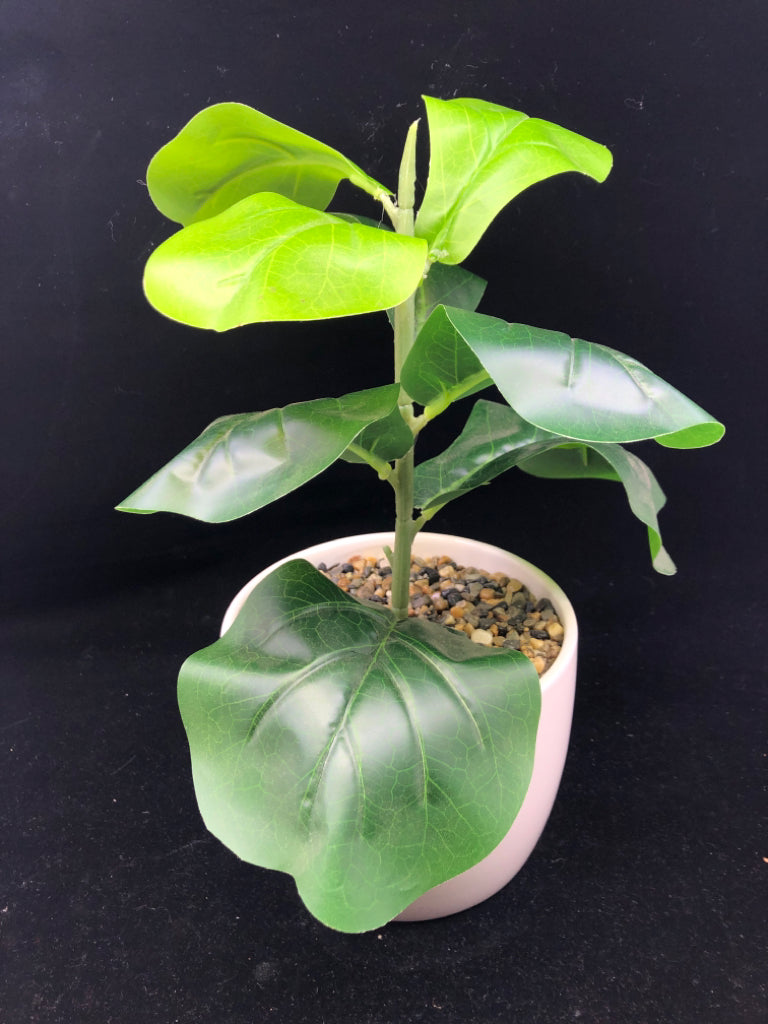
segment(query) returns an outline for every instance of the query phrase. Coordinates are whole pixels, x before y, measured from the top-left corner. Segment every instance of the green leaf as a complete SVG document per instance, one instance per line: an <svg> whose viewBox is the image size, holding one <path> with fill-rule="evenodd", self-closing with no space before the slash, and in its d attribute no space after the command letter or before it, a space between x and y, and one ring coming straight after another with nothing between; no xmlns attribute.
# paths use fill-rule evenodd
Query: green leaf
<svg viewBox="0 0 768 1024"><path fill-rule="evenodd" d="M428 889L472 866L499 844L518 812L531 777L540 703L540 686L532 665L519 652L482 648L440 626L414 619L398 623L389 611L354 601L303 560L282 565L256 587L233 625L218 642L188 659L180 673L179 702L190 745L195 790L208 829L245 861L293 874L305 905L325 925L357 933L383 925Z"/></svg>
<svg viewBox="0 0 768 1024"><path fill-rule="evenodd" d="M323 210L329 204L340 181L348 178L353 184L374 196L387 190L336 150L245 105L234 103L220 103L202 110L167 144L152 159L147 172L147 182L151 198L160 211L171 219L185 225L217 215L243 199L258 192L275 192L306 206Z"/></svg>
<svg viewBox="0 0 768 1024"><path fill-rule="evenodd" d="M144 287L148 300L164 315L190 325L221 331L253 322L322 319L381 310L407 299L421 281L426 257L426 242L348 222L271 193L261 193L245 199L219 215L186 227L161 244L151 255L145 268Z"/></svg>
<svg viewBox="0 0 768 1024"><path fill-rule="evenodd" d="M449 317L449 309L439 306L433 312L418 334L401 370L401 383L410 397L436 414L458 399L472 394L487 387L492 383L491 378ZM439 265L434 265L429 277Z"/></svg>
<svg viewBox="0 0 768 1024"><path fill-rule="evenodd" d="M462 267L436 263L432 265L416 292L414 299L414 309L415 331L419 332L436 308L441 304L474 311L480 303L487 284L485 280ZM388 309L387 314L394 327L394 309Z"/></svg>
<svg viewBox="0 0 768 1024"><path fill-rule="evenodd" d="M429 320L430 337L442 338L445 350L439 369L421 386L419 363L419 338L412 352L414 367L405 386L414 399L428 406L436 387L434 379L448 366L451 352L464 373L471 362L462 345L463 341L512 408L528 422L569 439L602 442L628 442L653 438L668 447L689 448L711 445L721 438L725 429L701 408L634 359L608 347L571 338L561 333L503 321L483 314L440 307Z"/></svg>
<svg viewBox="0 0 768 1024"><path fill-rule="evenodd" d="M400 389L395 384L346 395L337 399L320 399L262 412L231 415L216 420L193 442L117 507L122 511L146 513L160 511L175 512L209 522L224 522L243 516L274 501L302 485L330 466L368 425L387 416L396 406Z"/></svg>
<svg viewBox="0 0 768 1024"><path fill-rule="evenodd" d="M413 435L403 418L397 405L388 415L365 428L354 440L354 447L362 449L375 459L388 463L405 455L415 441ZM342 457L346 462L359 463L370 461L354 451L347 450Z"/></svg>
<svg viewBox="0 0 768 1024"><path fill-rule="evenodd" d="M519 462L519 468L532 475L550 478L596 478L620 480L623 485L632 511L637 518L647 526L653 565L654 569L663 575L673 575L676 571L675 565L663 547L657 517L666 502L665 496L649 467L631 452L616 444L595 444L588 447L567 445L565 450L559 449Z"/></svg>
<svg viewBox="0 0 768 1024"><path fill-rule="evenodd" d="M507 406L481 399L476 402L460 435L439 455L418 465L415 470L414 489L414 506L424 511L443 506L448 502L478 487L486 484L524 459L558 444L561 439L526 422Z"/></svg>
<svg viewBox="0 0 768 1024"><path fill-rule="evenodd" d="M414 504L423 510L441 507L455 498L489 482L502 473L515 466L537 476L569 478L582 477L616 480L623 484L632 512L647 527L653 566L660 574L671 575L677 570L662 545L657 516L666 499L650 469L636 456L616 444L589 443L574 444L557 435L538 429L520 418L515 411L501 404L478 400L460 436L440 455L421 464L416 470Z"/></svg>
<svg viewBox="0 0 768 1024"><path fill-rule="evenodd" d="M429 240L430 258L450 264L461 263L475 246L491 222L504 206L530 185L562 172L577 171L603 182L610 170L613 159L606 148L561 127L485 101L474 99L441 100L424 96L428 116L431 148L428 183L416 223L416 234Z"/></svg>
<svg viewBox="0 0 768 1024"><path fill-rule="evenodd" d="M610 463L592 447L579 442L567 442L526 459L519 463L519 467L531 475L548 479L578 479L582 478L616 480L622 479Z"/></svg>

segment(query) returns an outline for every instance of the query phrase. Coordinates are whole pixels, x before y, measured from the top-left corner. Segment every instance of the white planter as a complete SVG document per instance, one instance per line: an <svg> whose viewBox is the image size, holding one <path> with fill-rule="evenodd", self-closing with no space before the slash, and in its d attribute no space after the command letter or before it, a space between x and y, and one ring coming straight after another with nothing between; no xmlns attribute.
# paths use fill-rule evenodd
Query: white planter
<svg viewBox="0 0 768 1024"><path fill-rule="evenodd" d="M497 571L518 579L538 598L548 598L555 608L565 631L562 650L552 667L541 677L542 701L532 778L520 812L505 838L488 856L468 870L428 891L402 912L396 920L413 921L437 918L464 910L485 900L506 885L522 867L532 852L544 828L555 800L567 753L574 701L577 657L577 624L574 611L567 597L557 584L533 565L495 546L455 536L420 532L414 542L414 553L422 557L448 555L459 564L493 572ZM252 579L236 596L226 612L221 629L222 634L229 628L248 595L258 582L282 563L299 556L315 564L324 562L329 566L357 555L381 557L383 545L393 545L392 533L378 533L343 538L305 549L275 563Z"/></svg>

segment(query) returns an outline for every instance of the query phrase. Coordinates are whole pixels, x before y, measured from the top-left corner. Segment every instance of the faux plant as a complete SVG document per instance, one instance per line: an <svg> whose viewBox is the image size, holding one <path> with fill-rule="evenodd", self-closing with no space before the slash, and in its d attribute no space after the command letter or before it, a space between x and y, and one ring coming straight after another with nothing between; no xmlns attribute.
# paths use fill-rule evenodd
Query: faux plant
<svg viewBox="0 0 768 1024"><path fill-rule="evenodd" d="M429 178L417 213L415 207L417 121L408 130L396 194L333 149L242 104L224 103L202 110L151 160L146 181L157 208L183 227L151 253L143 280L147 298L161 313L184 324L221 331L264 321L306 321L386 310L394 330L394 380L354 393L220 418L118 507L133 512L171 511L215 523L242 517L296 489L339 459L364 464L394 490L391 609L356 602L303 560L287 562L258 585L225 636L183 664L178 697L190 744L195 788L206 826L244 860L291 873L310 912L332 927L357 932L382 925L425 891L483 859L510 829L529 786L540 703L540 682L529 660L518 651L478 646L444 627L407 616L413 536L447 503L514 467L543 477L597 477L621 482L633 512L648 528L653 565L661 574L675 571L661 542L656 515L665 499L650 469L623 444L650 439L673 449L714 444L724 431L707 413L635 360L605 346L475 312L486 283L461 266L500 210L526 187L562 172L576 171L602 182L612 160L606 148L550 123L481 100L425 98L430 146ZM439 456L415 465L416 439L449 405L493 385L505 402L477 399L459 436ZM373 198L373 219L325 211L343 178Z"/></svg>

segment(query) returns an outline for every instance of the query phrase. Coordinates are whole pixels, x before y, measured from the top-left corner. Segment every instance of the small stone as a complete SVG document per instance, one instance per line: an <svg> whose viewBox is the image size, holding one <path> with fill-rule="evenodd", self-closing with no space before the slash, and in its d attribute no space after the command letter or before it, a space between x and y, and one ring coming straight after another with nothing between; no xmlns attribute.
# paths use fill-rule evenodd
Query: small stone
<svg viewBox="0 0 768 1024"><path fill-rule="evenodd" d="M498 592L495 590L488 587L484 587L480 590L478 595L481 601L492 601L498 599Z"/></svg>
<svg viewBox="0 0 768 1024"><path fill-rule="evenodd" d="M547 629L547 633L550 639L554 641L561 641L564 635L564 631L563 627L559 621L553 621L548 624Z"/></svg>
<svg viewBox="0 0 768 1024"><path fill-rule="evenodd" d="M541 675L545 671L546 667L546 662L544 658L540 656L536 656L533 660L533 664L538 674Z"/></svg>
<svg viewBox="0 0 768 1024"><path fill-rule="evenodd" d="M521 638L515 629L508 629L503 646L509 648L516 650L520 650L521 644Z"/></svg>
<svg viewBox="0 0 768 1024"><path fill-rule="evenodd" d="M477 628L472 631L471 640L476 643L486 646L491 646L493 643L493 635L488 631L483 629Z"/></svg>

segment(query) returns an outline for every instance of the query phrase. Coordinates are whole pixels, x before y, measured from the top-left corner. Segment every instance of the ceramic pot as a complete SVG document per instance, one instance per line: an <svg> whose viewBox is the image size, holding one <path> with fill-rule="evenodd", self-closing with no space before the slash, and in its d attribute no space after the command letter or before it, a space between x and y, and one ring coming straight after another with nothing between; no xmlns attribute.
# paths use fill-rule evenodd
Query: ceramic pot
<svg viewBox="0 0 768 1024"><path fill-rule="evenodd" d="M528 562L498 547L455 536L432 533L418 533L412 552L421 557L447 555L461 565L504 574L520 580L538 598L548 598L555 608L565 631L562 649L554 664L541 676L542 700L532 776L528 791L517 817L503 841L478 864L428 891L403 911L396 920L415 921L437 918L461 911L480 903L504 887L520 870L532 852L545 826L555 800L567 753L574 701L577 657L577 623L572 606L561 588L545 574ZM384 545L393 545L393 533L376 533L338 539L303 550L275 563L246 584L230 604L222 623L221 632L229 628L251 590L279 565L294 558L303 558L316 565L323 561L329 566L357 555L382 557Z"/></svg>

